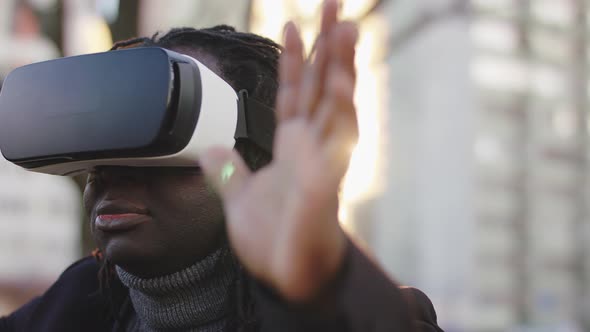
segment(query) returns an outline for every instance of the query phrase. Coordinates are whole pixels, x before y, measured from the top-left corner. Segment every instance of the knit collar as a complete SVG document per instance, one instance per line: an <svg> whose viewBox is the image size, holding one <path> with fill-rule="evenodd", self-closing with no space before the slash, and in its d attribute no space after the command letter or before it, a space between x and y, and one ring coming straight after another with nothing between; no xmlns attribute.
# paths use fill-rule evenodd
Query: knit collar
<svg viewBox="0 0 590 332"><path fill-rule="evenodd" d="M144 330L157 331L169 329L181 329L187 331L218 331L222 330L230 313L230 305L231 287L237 275L237 269L235 260L228 247L223 247L188 268L169 275L148 279L140 278L129 273L117 266L116 270L122 283L129 288L129 294L140 323Z"/></svg>

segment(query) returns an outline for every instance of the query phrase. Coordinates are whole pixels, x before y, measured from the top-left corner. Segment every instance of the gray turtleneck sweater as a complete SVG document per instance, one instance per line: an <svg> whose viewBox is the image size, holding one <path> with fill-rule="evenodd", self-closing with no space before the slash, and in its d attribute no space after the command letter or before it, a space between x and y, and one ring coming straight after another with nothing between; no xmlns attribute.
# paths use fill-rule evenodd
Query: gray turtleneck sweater
<svg viewBox="0 0 590 332"><path fill-rule="evenodd" d="M237 268L235 260L228 247L220 249L189 267L173 274L155 278L145 279L134 276L119 267L115 268L122 283L129 288L129 295L136 314L127 324L127 331L193 331L204 332L223 331L228 321L231 309L229 305L230 289L237 275Z"/></svg>

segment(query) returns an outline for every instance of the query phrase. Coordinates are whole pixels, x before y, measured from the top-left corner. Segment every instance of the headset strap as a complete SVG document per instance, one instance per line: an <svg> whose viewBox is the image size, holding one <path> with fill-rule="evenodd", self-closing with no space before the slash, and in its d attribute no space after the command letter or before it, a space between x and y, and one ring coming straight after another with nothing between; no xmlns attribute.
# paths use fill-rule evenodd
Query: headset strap
<svg viewBox="0 0 590 332"><path fill-rule="evenodd" d="M240 138L248 139L270 154L272 155L272 151L276 122L274 109L249 97L246 90L241 90L238 94L238 115L236 131L234 137L236 140Z"/></svg>

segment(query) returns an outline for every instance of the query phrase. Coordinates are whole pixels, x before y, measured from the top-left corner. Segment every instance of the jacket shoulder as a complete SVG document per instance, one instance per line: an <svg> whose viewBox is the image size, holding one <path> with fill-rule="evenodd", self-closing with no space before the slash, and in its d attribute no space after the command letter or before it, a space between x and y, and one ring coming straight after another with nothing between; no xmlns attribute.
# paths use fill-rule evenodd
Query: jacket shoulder
<svg viewBox="0 0 590 332"><path fill-rule="evenodd" d="M435 329L432 331L443 331L438 326L436 310L432 302L426 294L417 288L411 287L400 287L403 296L409 304L415 320L422 330L424 330L424 325Z"/></svg>
<svg viewBox="0 0 590 332"><path fill-rule="evenodd" d="M90 331L89 327L99 326L104 330L106 303L105 298L99 293L99 284L97 276L100 266L92 257L86 257L72 264L63 272L52 286L42 295L36 298L6 318L7 325L13 328L7 331Z"/></svg>
<svg viewBox="0 0 590 332"><path fill-rule="evenodd" d="M75 286L77 287L90 288L97 290L98 284L98 272L101 266L93 257L89 256L81 259L75 262L65 269L58 278L56 282L52 287L59 284L67 283L69 287Z"/></svg>

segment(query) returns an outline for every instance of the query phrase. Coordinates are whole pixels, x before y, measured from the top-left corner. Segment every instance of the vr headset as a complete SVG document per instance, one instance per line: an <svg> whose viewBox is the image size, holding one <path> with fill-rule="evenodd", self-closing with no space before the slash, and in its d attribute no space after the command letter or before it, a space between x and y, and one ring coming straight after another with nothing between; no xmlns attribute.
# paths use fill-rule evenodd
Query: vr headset
<svg viewBox="0 0 590 332"><path fill-rule="evenodd" d="M230 85L194 58L161 48L147 47L63 58L29 65L15 69L7 77L0 91L0 151L7 160L28 170L56 175L71 175L102 165L196 167L198 156L211 146L233 147L237 139L247 139L271 154L275 125L274 110L248 97L244 90L237 94Z"/></svg>

